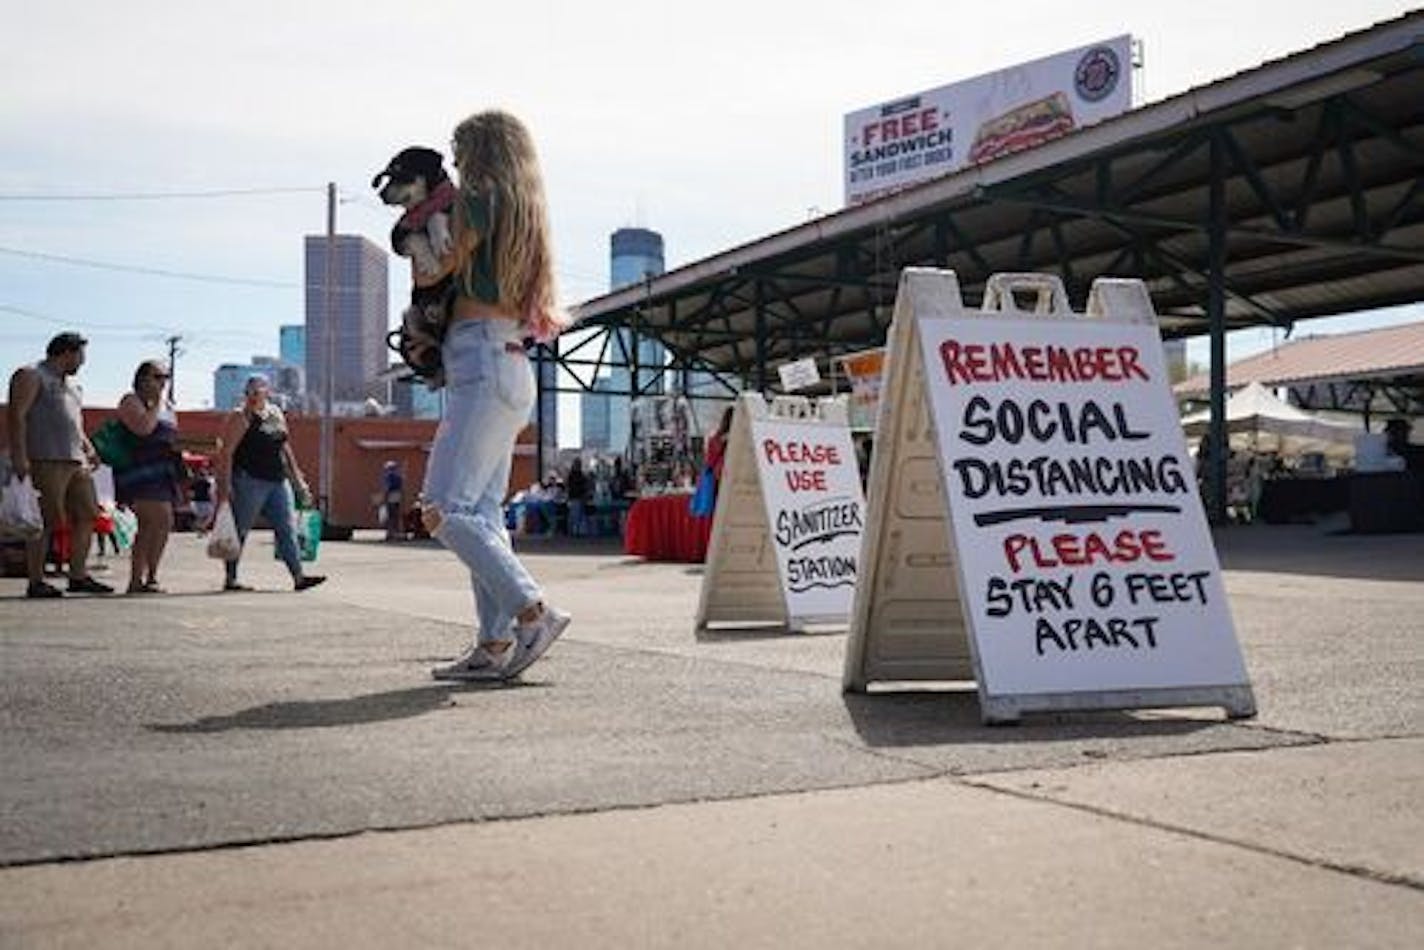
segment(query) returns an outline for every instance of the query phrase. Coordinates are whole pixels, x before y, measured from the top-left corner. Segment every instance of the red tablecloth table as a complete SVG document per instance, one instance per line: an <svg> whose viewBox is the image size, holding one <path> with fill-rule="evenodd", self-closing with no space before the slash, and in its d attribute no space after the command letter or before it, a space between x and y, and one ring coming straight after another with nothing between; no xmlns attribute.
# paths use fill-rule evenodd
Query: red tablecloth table
<svg viewBox="0 0 1424 950"><path fill-rule="evenodd" d="M649 560L699 563L704 562L711 532L712 518L694 518L689 512L690 492L643 497L636 500L628 510L624 534L624 553L643 557Z"/></svg>

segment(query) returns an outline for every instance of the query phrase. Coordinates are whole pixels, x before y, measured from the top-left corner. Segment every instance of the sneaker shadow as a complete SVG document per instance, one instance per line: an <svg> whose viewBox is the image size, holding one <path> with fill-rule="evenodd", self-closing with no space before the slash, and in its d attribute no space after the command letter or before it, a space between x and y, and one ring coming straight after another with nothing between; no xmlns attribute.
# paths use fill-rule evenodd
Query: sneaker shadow
<svg viewBox="0 0 1424 950"><path fill-rule="evenodd" d="M144 725L148 731L166 734L218 733L236 730L272 730L324 728L371 724L411 718L454 706L452 694L520 688L526 684L513 681L440 684L331 700L301 701L269 703L221 716L209 716L185 723L154 723Z"/></svg>

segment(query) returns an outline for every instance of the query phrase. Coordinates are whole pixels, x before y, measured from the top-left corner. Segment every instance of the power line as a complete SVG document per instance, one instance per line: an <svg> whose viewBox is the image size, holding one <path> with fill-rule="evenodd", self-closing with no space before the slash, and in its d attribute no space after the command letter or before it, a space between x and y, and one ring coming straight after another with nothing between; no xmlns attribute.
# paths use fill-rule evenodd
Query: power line
<svg viewBox="0 0 1424 950"><path fill-rule="evenodd" d="M287 289L298 287L296 283L193 273L91 260L4 247L0 247L0 254L88 268L140 274L208 283Z"/></svg>
<svg viewBox="0 0 1424 950"><path fill-rule="evenodd" d="M93 331L101 331L123 333L159 333L166 332L164 328L155 324L101 324L72 320L38 312L26 308L0 303L0 311L11 313L38 321L68 328L78 328Z"/></svg>
<svg viewBox="0 0 1424 950"><path fill-rule="evenodd" d="M146 324L104 324L87 321L64 318L0 302L0 311L67 329L84 330L93 333L111 334L134 337L145 337L160 340L176 332L174 325ZM228 330L205 328L196 338L199 344L208 339L267 340L270 335L253 330ZM190 333L184 336L185 341L192 341L195 337Z"/></svg>
<svg viewBox="0 0 1424 950"><path fill-rule="evenodd" d="M60 194L0 194L0 201L13 202L120 201L145 201L202 199L262 195L319 193L325 189L314 187L262 188L238 189L219 189L200 191L174 192L126 193Z"/></svg>

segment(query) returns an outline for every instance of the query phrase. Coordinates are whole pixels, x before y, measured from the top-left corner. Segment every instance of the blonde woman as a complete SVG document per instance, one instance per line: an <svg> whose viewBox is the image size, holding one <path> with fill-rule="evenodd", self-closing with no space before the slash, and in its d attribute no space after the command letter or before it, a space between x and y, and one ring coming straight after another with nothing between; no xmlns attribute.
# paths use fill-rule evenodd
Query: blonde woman
<svg viewBox="0 0 1424 950"><path fill-rule="evenodd" d="M556 304L549 229L543 186L532 138L519 119L498 110L472 115L455 127L452 146L461 189L451 227L455 248L447 262L457 289L441 351L448 389L446 411L437 431L423 487L422 518L426 529L470 569L478 626L472 646L454 662L431 671L436 680L501 680L516 676L542 656L567 627L571 616L546 603L541 588L513 551L502 513L516 437L529 421L535 398L535 383L523 339L551 340L569 321Z"/></svg>

